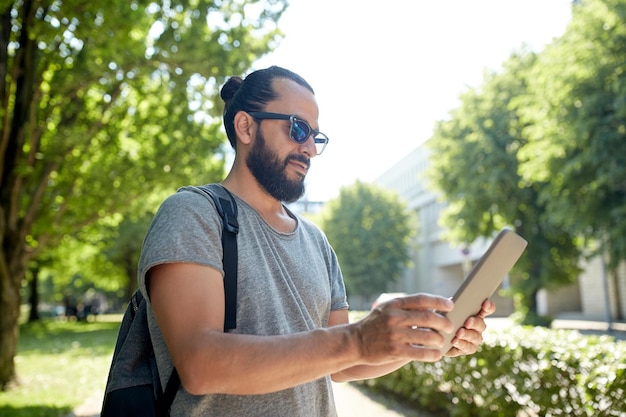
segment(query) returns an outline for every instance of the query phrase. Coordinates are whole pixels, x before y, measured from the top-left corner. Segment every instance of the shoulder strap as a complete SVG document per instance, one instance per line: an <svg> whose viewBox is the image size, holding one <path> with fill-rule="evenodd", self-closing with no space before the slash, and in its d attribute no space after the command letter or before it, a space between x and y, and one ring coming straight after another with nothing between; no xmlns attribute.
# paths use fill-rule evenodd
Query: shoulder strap
<svg viewBox="0 0 626 417"><path fill-rule="evenodd" d="M224 277L225 299L225 317L224 330L236 329L237 293L237 273L238 257L237 236L239 229L237 218L237 206L234 198L228 190L219 184L207 184L198 188L212 199L216 206L218 213L223 218L223 231L222 235L223 257Z"/></svg>
<svg viewBox="0 0 626 417"><path fill-rule="evenodd" d="M199 187L195 187L213 200L223 223L222 243L223 249L224 286L225 290L225 314L224 331L236 328L237 294L237 275L238 257L237 236L239 229L237 218L238 213L235 199L227 189L218 184L208 184ZM169 411L180 385L180 378L176 369L177 368L173 368L172 373L168 381L161 400L162 407L160 409Z"/></svg>
<svg viewBox="0 0 626 417"><path fill-rule="evenodd" d="M173 402L177 392L180 385L180 378L176 368L173 368L172 373L167 383L166 387L160 400L159 400L161 405L157 408L157 417L169 417L170 413L171 406Z"/></svg>

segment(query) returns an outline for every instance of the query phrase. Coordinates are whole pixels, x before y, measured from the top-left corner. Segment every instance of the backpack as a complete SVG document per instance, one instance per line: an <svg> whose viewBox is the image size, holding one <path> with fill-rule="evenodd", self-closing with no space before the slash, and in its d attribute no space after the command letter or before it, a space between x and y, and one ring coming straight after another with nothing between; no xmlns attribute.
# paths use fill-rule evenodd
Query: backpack
<svg viewBox="0 0 626 417"><path fill-rule="evenodd" d="M105 391L101 417L165 417L169 416L171 406L180 385L180 379L175 367L168 381L165 390L162 389L148 327L147 316L147 304L140 291L136 289L124 314L118 335ZM225 316L224 331L236 328L237 270L237 235L239 227L237 220L237 207L233 196L223 187L217 184L189 188L212 199L222 220L223 227L222 236L225 298Z"/></svg>

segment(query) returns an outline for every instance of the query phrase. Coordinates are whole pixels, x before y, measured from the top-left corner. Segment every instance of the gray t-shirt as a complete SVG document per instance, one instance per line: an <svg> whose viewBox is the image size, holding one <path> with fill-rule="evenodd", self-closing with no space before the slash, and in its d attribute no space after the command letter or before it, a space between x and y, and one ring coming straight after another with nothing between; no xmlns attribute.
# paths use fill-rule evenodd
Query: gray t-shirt
<svg viewBox="0 0 626 417"><path fill-rule="evenodd" d="M314 224L299 216L289 213L298 223L293 233L281 233L272 228L255 210L241 199L236 198L239 224L238 248L237 328L231 333L266 335L287 334L311 330L326 326L331 311L348 308L345 289L336 256L323 233ZM158 264L180 262L207 265L223 273L221 236L222 222L211 199L190 187L184 187L163 202L152 223L146 236L139 264L139 286L146 296L146 272ZM236 395L218 395L192 396L181 388L178 392L172 408L172 416L304 416L336 416L330 377L324 378L271 394L242 396ZM173 366L148 300L148 322L160 372L161 381L164 386Z"/></svg>

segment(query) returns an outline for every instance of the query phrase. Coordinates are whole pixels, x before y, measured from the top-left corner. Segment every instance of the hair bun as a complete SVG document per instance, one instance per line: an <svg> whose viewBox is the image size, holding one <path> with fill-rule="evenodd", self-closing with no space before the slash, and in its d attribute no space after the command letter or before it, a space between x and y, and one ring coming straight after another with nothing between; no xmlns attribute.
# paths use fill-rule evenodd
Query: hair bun
<svg viewBox="0 0 626 417"><path fill-rule="evenodd" d="M220 93L220 95L227 107L231 100L240 88L243 82L242 77L234 76L227 80L227 82L223 86Z"/></svg>

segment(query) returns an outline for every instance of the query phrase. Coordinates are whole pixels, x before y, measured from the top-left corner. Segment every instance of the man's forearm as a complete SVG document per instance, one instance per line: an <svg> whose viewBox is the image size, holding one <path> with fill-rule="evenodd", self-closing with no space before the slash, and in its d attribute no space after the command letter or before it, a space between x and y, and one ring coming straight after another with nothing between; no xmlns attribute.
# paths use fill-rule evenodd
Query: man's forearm
<svg viewBox="0 0 626 417"><path fill-rule="evenodd" d="M346 382L367 379L375 378L386 375L400 368L410 362L409 360L398 360L390 363L379 365L358 365L341 371L332 375L332 380L335 382Z"/></svg>
<svg viewBox="0 0 626 417"><path fill-rule="evenodd" d="M232 394L241 395L260 394L278 391L320 378L330 374L343 367L351 366L359 361L358 350L352 341L350 326L338 326L331 329L320 329L309 332L278 336L261 336L217 333L210 332L183 348L184 352L176 365L183 385L187 391L195 395L214 394Z"/></svg>

